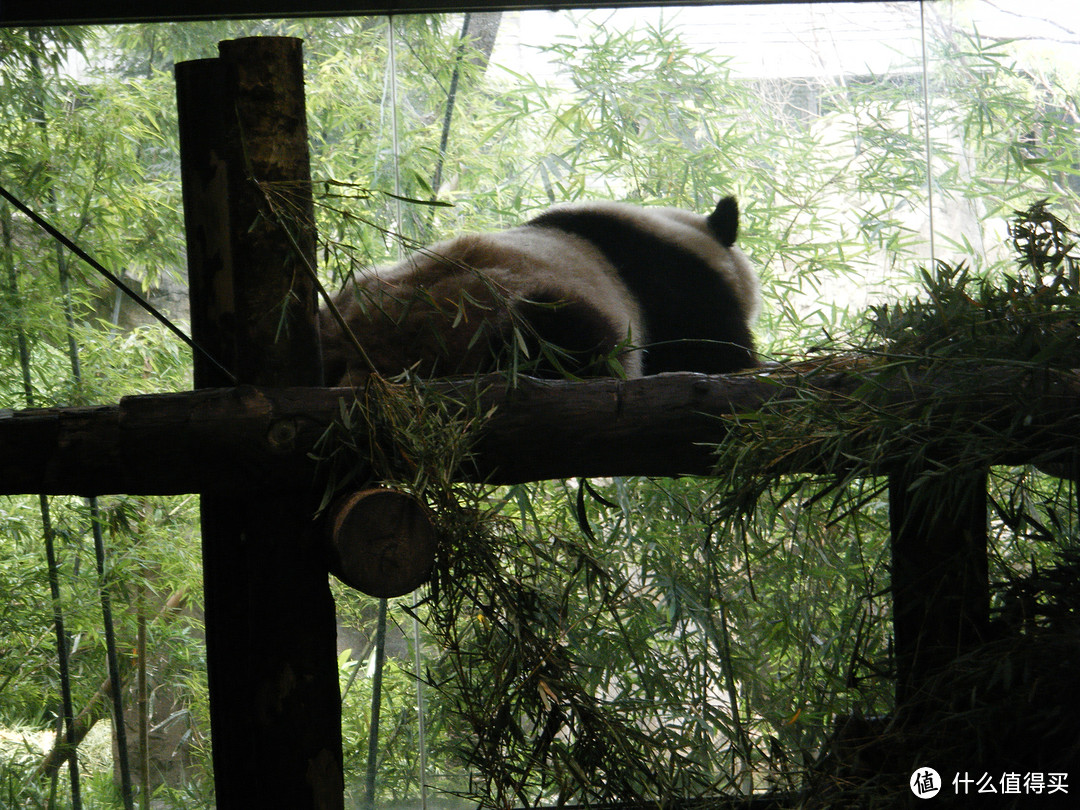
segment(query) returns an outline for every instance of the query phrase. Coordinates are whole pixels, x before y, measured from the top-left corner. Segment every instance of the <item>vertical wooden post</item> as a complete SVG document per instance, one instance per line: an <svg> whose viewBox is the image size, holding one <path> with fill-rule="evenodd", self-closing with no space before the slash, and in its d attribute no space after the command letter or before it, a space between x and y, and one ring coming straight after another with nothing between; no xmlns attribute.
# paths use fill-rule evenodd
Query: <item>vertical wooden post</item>
<svg viewBox="0 0 1080 810"><path fill-rule="evenodd" d="M194 338L245 383L274 386L321 385L314 288L300 264L316 262L300 39L256 38L221 43L219 58L179 64L177 70L183 180ZM208 668L217 806L220 810L260 807L343 808L343 790L339 691L337 682L334 607L329 589L326 557L312 530L312 492L270 492L242 499L202 496L202 519ZM288 233L266 202L265 187L288 196ZM228 384L219 371L196 358L196 387Z"/></svg>
<svg viewBox="0 0 1080 810"><path fill-rule="evenodd" d="M985 469L952 475L940 481L922 481L916 486L917 475L907 471L890 476L889 485L895 652L897 667L897 706L931 697L926 691L930 674L944 666L985 637L989 618L989 593L987 551L987 478Z"/></svg>

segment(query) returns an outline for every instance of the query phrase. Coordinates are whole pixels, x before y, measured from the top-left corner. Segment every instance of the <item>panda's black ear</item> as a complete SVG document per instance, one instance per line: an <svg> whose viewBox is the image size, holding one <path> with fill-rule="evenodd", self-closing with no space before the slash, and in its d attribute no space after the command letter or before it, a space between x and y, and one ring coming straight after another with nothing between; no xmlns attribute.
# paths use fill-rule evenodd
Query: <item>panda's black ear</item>
<svg viewBox="0 0 1080 810"><path fill-rule="evenodd" d="M728 196L721 199L714 210L707 218L707 222L711 231L722 245L729 247L735 243L738 232L738 221L739 215L737 202L734 196Z"/></svg>

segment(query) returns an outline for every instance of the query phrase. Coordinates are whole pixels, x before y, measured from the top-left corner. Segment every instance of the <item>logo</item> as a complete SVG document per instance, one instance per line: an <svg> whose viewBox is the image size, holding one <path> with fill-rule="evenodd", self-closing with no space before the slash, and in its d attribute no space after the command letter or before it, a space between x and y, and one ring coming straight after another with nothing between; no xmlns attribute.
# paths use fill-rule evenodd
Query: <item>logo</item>
<svg viewBox="0 0 1080 810"><path fill-rule="evenodd" d="M941 789L942 785L941 777L936 770L928 767L920 767L914 771L909 781L910 788L915 796L921 799L927 799L936 796Z"/></svg>

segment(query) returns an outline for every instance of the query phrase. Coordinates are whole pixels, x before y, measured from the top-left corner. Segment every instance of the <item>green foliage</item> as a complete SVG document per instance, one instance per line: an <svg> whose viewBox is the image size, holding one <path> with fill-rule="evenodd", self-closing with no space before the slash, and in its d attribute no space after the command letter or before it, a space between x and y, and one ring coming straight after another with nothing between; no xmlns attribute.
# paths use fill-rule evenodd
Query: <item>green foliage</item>
<svg viewBox="0 0 1080 810"><path fill-rule="evenodd" d="M378 772L379 795L389 802L406 802L418 794L420 749L417 730L416 679L410 662L392 657L387 660L382 675L382 703L380 715ZM343 703L343 748L347 774L347 793L358 806L365 795L373 686L374 652L371 644L366 650L345 649L339 657ZM374 622L374 613L358 604L355 594L346 594L343 588L337 596L340 614L357 622ZM366 608L372 608L371 600L367 600Z"/></svg>
<svg viewBox="0 0 1080 810"><path fill-rule="evenodd" d="M1080 289L1077 284L1077 258L1069 252L1075 247L1074 235L1062 221L1047 211L1045 200L1020 213L1009 228L1016 252L1019 272L996 279L974 276L967 267L938 263L933 273L922 271L925 299L872 307L869 340L886 343L888 355L927 358L968 357L993 362L1034 364L1063 369L1080 367L1080 332L1077 315L1080 310Z"/></svg>
<svg viewBox="0 0 1080 810"><path fill-rule="evenodd" d="M853 334L848 345L839 340L808 363L792 367L786 390L757 413L732 417L732 440L720 449L718 464L727 484L726 514L753 513L759 499L779 484L792 498L806 486L824 482L824 491L813 494L812 502L835 493L827 509L853 521L865 505L861 495L851 502L846 488L855 480L904 468L921 469L929 462L933 469L919 473L947 482L960 470L983 469L1002 462L1010 450L1039 464L1050 463L1068 450L1071 425L1045 417L1042 394L1050 395L1055 378L1047 369L1068 371L1077 367L1080 329L1071 231L1039 202L1017 215L1010 227L1020 273L996 278L974 276L967 268L939 262L933 273L924 270L922 296L870 308L865 328ZM810 477L787 478L795 471L812 472ZM970 424L981 422L985 430L972 434Z"/></svg>

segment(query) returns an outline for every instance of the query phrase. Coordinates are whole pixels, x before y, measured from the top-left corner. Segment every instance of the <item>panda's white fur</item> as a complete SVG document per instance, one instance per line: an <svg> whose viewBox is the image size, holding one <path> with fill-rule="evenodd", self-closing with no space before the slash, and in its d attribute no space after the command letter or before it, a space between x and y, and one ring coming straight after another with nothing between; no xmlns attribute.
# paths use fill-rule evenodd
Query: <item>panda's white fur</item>
<svg viewBox="0 0 1080 810"><path fill-rule="evenodd" d="M613 373L612 355L628 377L672 369L718 373L755 365L749 327L759 308L758 280L745 256L735 245L739 209L729 196L708 216L674 208L646 207L608 201L556 206L523 225L501 232L461 235L417 252L398 264L363 275L336 297L336 305L363 350L362 355L326 309L319 314L327 382L353 385L370 369L389 376L409 369L427 377L482 373L508 364L511 354L534 362L521 368L530 373L592 375Z"/></svg>

